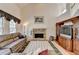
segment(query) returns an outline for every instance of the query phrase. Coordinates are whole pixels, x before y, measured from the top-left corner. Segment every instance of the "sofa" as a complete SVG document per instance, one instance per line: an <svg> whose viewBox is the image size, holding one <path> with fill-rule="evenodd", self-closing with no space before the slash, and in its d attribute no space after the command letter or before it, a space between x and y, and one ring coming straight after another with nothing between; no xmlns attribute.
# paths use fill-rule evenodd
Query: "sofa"
<svg viewBox="0 0 79 59"><path fill-rule="evenodd" d="M7 55L11 53L17 53L21 51L22 49L23 51L23 48L26 44L26 38L25 37L23 38L19 38L19 35L22 35L19 33L11 33L13 34L1 35L0 38L0 55L3 54L1 55L6 55L7 53Z"/></svg>

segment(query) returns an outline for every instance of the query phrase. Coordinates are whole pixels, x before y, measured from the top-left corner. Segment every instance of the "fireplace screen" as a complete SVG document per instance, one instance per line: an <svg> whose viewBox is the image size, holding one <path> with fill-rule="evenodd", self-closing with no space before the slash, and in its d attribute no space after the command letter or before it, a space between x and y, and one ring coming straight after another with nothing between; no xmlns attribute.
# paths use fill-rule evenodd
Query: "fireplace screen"
<svg viewBox="0 0 79 59"><path fill-rule="evenodd" d="M35 34L35 38L44 38L44 34Z"/></svg>

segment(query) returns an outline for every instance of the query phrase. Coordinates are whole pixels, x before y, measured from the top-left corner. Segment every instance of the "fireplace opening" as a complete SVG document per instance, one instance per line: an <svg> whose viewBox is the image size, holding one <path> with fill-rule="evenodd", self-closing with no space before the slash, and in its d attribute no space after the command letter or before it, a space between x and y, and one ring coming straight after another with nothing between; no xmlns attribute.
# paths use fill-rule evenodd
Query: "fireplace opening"
<svg viewBox="0 0 79 59"><path fill-rule="evenodd" d="M35 38L44 38L44 34L35 34Z"/></svg>

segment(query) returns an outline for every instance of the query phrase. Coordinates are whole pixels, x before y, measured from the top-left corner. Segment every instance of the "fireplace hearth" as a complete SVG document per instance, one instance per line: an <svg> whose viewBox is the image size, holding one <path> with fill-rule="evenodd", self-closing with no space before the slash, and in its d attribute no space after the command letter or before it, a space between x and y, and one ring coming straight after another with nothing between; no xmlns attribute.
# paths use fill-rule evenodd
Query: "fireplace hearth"
<svg viewBox="0 0 79 59"><path fill-rule="evenodd" d="M36 34L35 33L35 38L44 38L44 34L38 34L40 33Z"/></svg>

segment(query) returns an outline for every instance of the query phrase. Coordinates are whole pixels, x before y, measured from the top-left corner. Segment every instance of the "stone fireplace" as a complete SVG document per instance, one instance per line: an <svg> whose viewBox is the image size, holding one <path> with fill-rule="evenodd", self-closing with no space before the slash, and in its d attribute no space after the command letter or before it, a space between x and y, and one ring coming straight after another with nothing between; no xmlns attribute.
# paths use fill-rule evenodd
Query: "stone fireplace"
<svg viewBox="0 0 79 59"><path fill-rule="evenodd" d="M42 33L38 33L34 35L35 37L33 38L44 38L44 34Z"/></svg>
<svg viewBox="0 0 79 59"><path fill-rule="evenodd" d="M37 29L39 28L35 29L33 29L33 38L36 38L39 39L37 38L41 39L39 38L46 39L46 29L42 28Z"/></svg>

